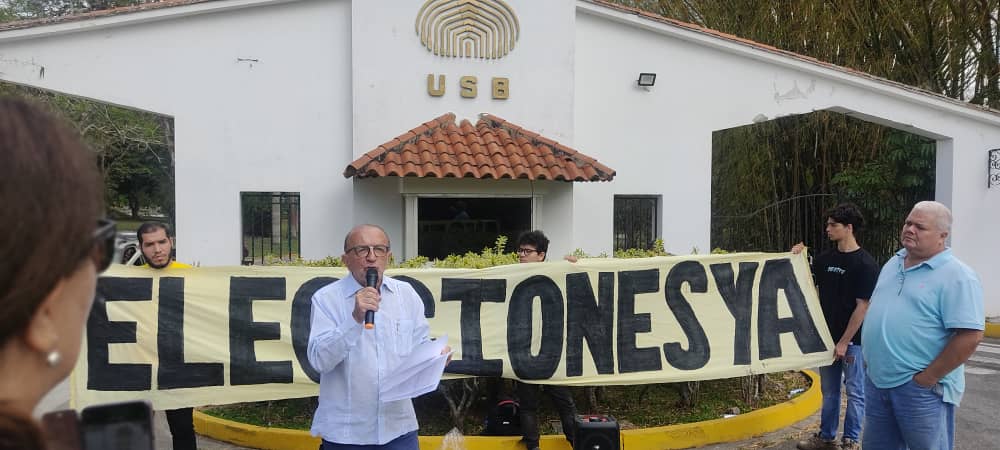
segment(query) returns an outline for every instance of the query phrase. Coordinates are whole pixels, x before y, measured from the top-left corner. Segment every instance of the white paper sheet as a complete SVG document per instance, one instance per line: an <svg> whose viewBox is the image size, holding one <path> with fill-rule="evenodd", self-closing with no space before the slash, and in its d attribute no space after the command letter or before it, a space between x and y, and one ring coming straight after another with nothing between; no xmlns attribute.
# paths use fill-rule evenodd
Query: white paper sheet
<svg viewBox="0 0 1000 450"><path fill-rule="evenodd" d="M440 354L447 344L448 337L444 335L434 340L427 341L417 346L380 384L380 401L385 402L412 398L436 389L446 364L451 353Z"/></svg>

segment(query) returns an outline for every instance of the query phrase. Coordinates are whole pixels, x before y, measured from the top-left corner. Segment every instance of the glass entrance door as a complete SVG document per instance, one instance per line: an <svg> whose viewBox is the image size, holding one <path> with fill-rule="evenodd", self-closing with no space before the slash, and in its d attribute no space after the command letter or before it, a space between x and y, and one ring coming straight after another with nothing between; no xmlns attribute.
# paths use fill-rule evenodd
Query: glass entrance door
<svg viewBox="0 0 1000 450"><path fill-rule="evenodd" d="M508 238L506 251L513 251L514 243L520 233L530 229L531 223L532 198L488 197L419 197L417 207L417 250L419 255L434 259L442 259L450 254L463 254L470 251L479 252L484 248L493 246L498 236L505 234Z"/></svg>

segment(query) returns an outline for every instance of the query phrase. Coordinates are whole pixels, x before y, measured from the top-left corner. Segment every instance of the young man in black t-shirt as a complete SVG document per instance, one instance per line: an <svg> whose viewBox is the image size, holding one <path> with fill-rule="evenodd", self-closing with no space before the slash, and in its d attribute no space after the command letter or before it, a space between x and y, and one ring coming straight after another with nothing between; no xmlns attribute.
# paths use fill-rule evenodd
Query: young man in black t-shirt
<svg viewBox="0 0 1000 450"><path fill-rule="evenodd" d="M567 386L549 385L542 386L518 381L516 391L520 406L520 418L523 441L527 450L539 450L539 431L537 413L540 393L542 389L549 396L559 414L565 436L571 447L575 436L575 419L577 412L571 391ZM517 243L517 252L520 263L545 262L549 240L541 230L523 232L519 237ZM575 258L566 257L570 262L575 262Z"/></svg>
<svg viewBox="0 0 1000 450"><path fill-rule="evenodd" d="M826 234L837 246L815 257L811 265L814 280L817 285L822 309L831 335L836 341L834 360L831 365L820 368L821 390L823 399L820 432L797 445L800 450L858 449L864 413L864 390L865 378L860 337L860 329L880 270L872 256L858 245L855 235L863 225L864 217L854 204L843 203L827 211ZM836 440L839 423L841 384L845 385L848 399L842 440L839 444ZM800 253L804 247L801 242L792 248L793 253Z"/></svg>

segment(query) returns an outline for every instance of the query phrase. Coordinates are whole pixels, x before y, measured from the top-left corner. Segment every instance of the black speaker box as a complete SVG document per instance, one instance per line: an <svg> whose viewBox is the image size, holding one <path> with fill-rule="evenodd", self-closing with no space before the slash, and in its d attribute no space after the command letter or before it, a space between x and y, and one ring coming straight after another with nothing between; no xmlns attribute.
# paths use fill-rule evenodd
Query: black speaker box
<svg viewBox="0 0 1000 450"><path fill-rule="evenodd" d="M575 422L576 427L573 444L573 450L620 450L620 427L616 420L610 416L596 415L584 415L582 416L577 416Z"/></svg>

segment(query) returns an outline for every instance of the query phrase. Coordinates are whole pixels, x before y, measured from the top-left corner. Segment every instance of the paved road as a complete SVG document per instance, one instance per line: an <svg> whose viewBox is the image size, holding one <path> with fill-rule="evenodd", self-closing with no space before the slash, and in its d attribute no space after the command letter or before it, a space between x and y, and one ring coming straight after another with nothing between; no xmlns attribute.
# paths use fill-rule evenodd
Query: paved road
<svg viewBox="0 0 1000 450"><path fill-rule="evenodd" d="M975 450L1000 448L997 438L1000 434L1000 423L997 419L1000 410L1000 339L986 338L966 366L966 392L957 414L956 433L956 449L961 450ZM766 435L738 442L706 446L701 448L713 450L747 450L758 449L793 450L797 441L819 430L819 413L789 427ZM63 409L68 407L68 383L63 383L44 399L38 411ZM172 448L165 418L162 413L157 413L154 422L157 449L164 450ZM203 450L236 450L245 448L199 436L199 448Z"/></svg>
<svg viewBox="0 0 1000 450"><path fill-rule="evenodd" d="M968 450L999 449L1000 443L997 439L1000 434L1000 422L997 418L1000 413L1000 339L986 338L980 345L975 353L966 364L966 388L962 403L956 414L956 450ZM793 450L798 440L804 439L818 430L819 424L819 413L794 425L764 436L739 442L702 447L706 449L723 450L745 450L765 448L779 450Z"/></svg>
<svg viewBox="0 0 1000 450"><path fill-rule="evenodd" d="M69 408L69 382L66 380L54 388L40 403L34 414L39 417L46 412L60 410ZM164 414L159 411L154 414L154 428L155 448L159 450L168 450L173 448L168 425ZM220 450L241 449L245 448L218 441L202 436L198 436L198 446L200 450Z"/></svg>
<svg viewBox="0 0 1000 450"><path fill-rule="evenodd" d="M956 447L961 450L984 449L1000 449L1000 444L997 440L1000 435L1000 421L997 416L1000 412L1000 363L1000 339L987 338L979 346L976 352L966 364L966 388L962 403L956 414Z"/></svg>

